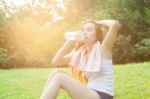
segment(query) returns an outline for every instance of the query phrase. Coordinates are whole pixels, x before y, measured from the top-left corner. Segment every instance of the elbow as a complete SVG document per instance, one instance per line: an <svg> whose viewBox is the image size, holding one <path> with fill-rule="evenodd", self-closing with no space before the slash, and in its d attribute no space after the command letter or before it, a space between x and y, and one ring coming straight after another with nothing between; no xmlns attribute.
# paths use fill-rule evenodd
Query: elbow
<svg viewBox="0 0 150 99"><path fill-rule="evenodd" d="M121 25L118 21L114 21L114 23L112 24L110 28L112 28L118 31L120 29Z"/></svg>
<svg viewBox="0 0 150 99"><path fill-rule="evenodd" d="M115 27L120 28L121 26L121 25L119 21L115 21L114 24Z"/></svg>
<svg viewBox="0 0 150 99"><path fill-rule="evenodd" d="M54 66L58 65L58 62L57 61L53 59L51 62L53 66L54 64Z"/></svg>
<svg viewBox="0 0 150 99"><path fill-rule="evenodd" d="M52 65L57 66L63 65L60 63L61 62L53 59L53 60L51 61Z"/></svg>
<svg viewBox="0 0 150 99"><path fill-rule="evenodd" d="M53 61L52 59L51 64L53 64L54 66L55 62L54 59Z"/></svg>

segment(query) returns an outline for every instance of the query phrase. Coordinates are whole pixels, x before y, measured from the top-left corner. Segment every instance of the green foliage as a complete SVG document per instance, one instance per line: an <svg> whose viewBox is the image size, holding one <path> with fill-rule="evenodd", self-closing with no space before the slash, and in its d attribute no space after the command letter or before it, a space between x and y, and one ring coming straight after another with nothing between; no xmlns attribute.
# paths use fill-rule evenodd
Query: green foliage
<svg viewBox="0 0 150 99"><path fill-rule="evenodd" d="M149 25L150 23L150 12L149 8L145 7L145 20Z"/></svg>
<svg viewBox="0 0 150 99"><path fill-rule="evenodd" d="M126 63L130 61L131 60L130 55L132 55L132 52L133 48L131 44L130 45L131 40L131 36L130 35L126 36L126 37L122 35L118 35L118 36L114 45L113 54L113 60L114 58L113 62L116 63L121 63L119 64L124 63Z"/></svg>
<svg viewBox="0 0 150 99"><path fill-rule="evenodd" d="M137 58L135 60L137 61L144 60L142 61L147 60L150 58L149 48L150 50L150 40L148 39L144 39L139 43L135 44L134 49L134 50L133 54L134 52L133 57Z"/></svg>
<svg viewBox="0 0 150 99"><path fill-rule="evenodd" d="M145 0L105 0L106 1L101 0L98 4L102 6L99 7L99 10L105 11L106 10L111 17L112 18L118 20L122 25L118 33L120 33L119 34L115 43L115 45L113 51L113 55L114 63L126 63L136 61L136 62L141 61L148 61L150 60L149 53L147 49L149 49L149 45L145 45L143 47L143 40L144 40L144 44L148 41L144 39L148 39L150 38L149 28L148 27L150 26L149 21L149 14L150 8L148 7L150 3L149 1ZM100 16L102 16L101 14Z"/></svg>
<svg viewBox="0 0 150 99"><path fill-rule="evenodd" d="M113 19L111 18L118 20L122 25L119 31L118 32L119 34L116 41L114 45L115 45L113 51L113 61L115 64L120 63L118 64L132 62L149 61L150 59L149 50L148 52L149 46L149 41L148 41L150 38L150 27L149 29L150 24L149 20L150 16L150 10L149 5L150 7L150 1L146 0L98 0L94 1L86 0L86 2L91 2L91 5L87 4L88 5L83 4L85 3L85 1L81 1L75 0L72 2L78 2L78 3L80 6L80 7L77 5L76 4L74 8L80 8L81 6L81 4L83 8L89 8L86 6L90 6L90 8L88 9L84 9L80 10L84 13L86 10L85 16L82 14L83 19L87 19L89 18L94 20L109 19ZM78 10L76 13L80 13ZM94 8L93 6L94 4Z"/></svg>
<svg viewBox="0 0 150 99"><path fill-rule="evenodd" d="M2 48L0 48L0 64L3 69L4 67L4 63L6 60L8 56L7 54L7 50Z"/></svg>
<svg viewBox="0 0 150 99"><path fill-rule="evenodd" d="M60 9L54 6L56 10L57 14L64 16L64 20L56 21L53 20L53 14L49 13L47 9L43 7L39 6L35 7L27 6L23 8L18 8L15 14L11 14L11 17L6 17L4 12L8 12L10 11L5 3L0 3L7 8L0 11L0 47L7 50L8 56L10 56L8 60L12 60L15 59L16 63L12 63L8 61L7 62L13 65L12 67L21 67L19 66L15 66L20 59L25 60L28 67L33 67L47 66L50 62L52 58L57 51L64 42L64 33L67 31L78 31L80 28L82 22L86 20L94 20L111 19L115 19L119 21L122 25L118 32L119 34L114 45L113 52L113 60L114 64L118 64L131 62L150 61L150 55L148 51L149 47L149 43L148 39L150 38L150 1L148 0L81 0L64 0L67 9L65 13ZM46 25L47 22L52 22L48 25ZM10 58L15 56L19 58ZM52 0L53 4L56 2ZM16 55L18 52L21 54Z"/></svg>

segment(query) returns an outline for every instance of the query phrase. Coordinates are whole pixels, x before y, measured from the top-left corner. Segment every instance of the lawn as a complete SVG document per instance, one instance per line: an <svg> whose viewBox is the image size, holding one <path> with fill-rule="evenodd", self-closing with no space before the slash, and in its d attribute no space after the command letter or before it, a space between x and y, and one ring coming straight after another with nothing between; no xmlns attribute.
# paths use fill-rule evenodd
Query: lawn
<svg viewBox="0 0 150 99"><path fill-rule="evenodd" d="M46 80L49 74L53 69L48 69L44 68L32 69L34 68L30 69L20 69L4 70L0 70L0 99L39 99L40 96ZM132 64L120 65L116 65L114 66L115 80L115 99L150 99L150 62L146 62L144 63ZM67 93L63 90L61 90L57 99L71 99ZM64 68L63 68L66 72L68 70Z"/></svg>

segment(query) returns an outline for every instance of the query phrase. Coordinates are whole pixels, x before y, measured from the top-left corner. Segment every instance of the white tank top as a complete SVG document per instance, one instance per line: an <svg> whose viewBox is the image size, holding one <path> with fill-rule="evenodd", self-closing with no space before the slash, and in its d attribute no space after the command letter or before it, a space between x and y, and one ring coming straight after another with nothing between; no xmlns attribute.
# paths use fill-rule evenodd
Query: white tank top
<svg viewBox="0 0 150 99"><path fill-rule="evenodd" d="M94 73L90 72L84 72L85 74L88 78L87 88L88 87L94 89L98 91L104 92L113 96L114 96L114 74L112 60L110 60L102 58L102 63L101 67L100 72L92 72Z"/></svg>

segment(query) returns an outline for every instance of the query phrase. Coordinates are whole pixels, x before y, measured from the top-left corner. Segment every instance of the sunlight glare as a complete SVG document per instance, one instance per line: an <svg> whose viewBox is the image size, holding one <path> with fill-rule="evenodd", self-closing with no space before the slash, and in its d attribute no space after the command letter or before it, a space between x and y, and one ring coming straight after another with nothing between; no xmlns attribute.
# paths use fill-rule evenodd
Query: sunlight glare
<svg viewBox="0 0 150 99"><path fill-rule="evenodd" d="M40 0L34 0L34 2L31 0L4 0L5 3L6 1L7 6L17 7L26 5L27 4L28 4L32 5L37 4L35 5L40 4Z"/></svg>

